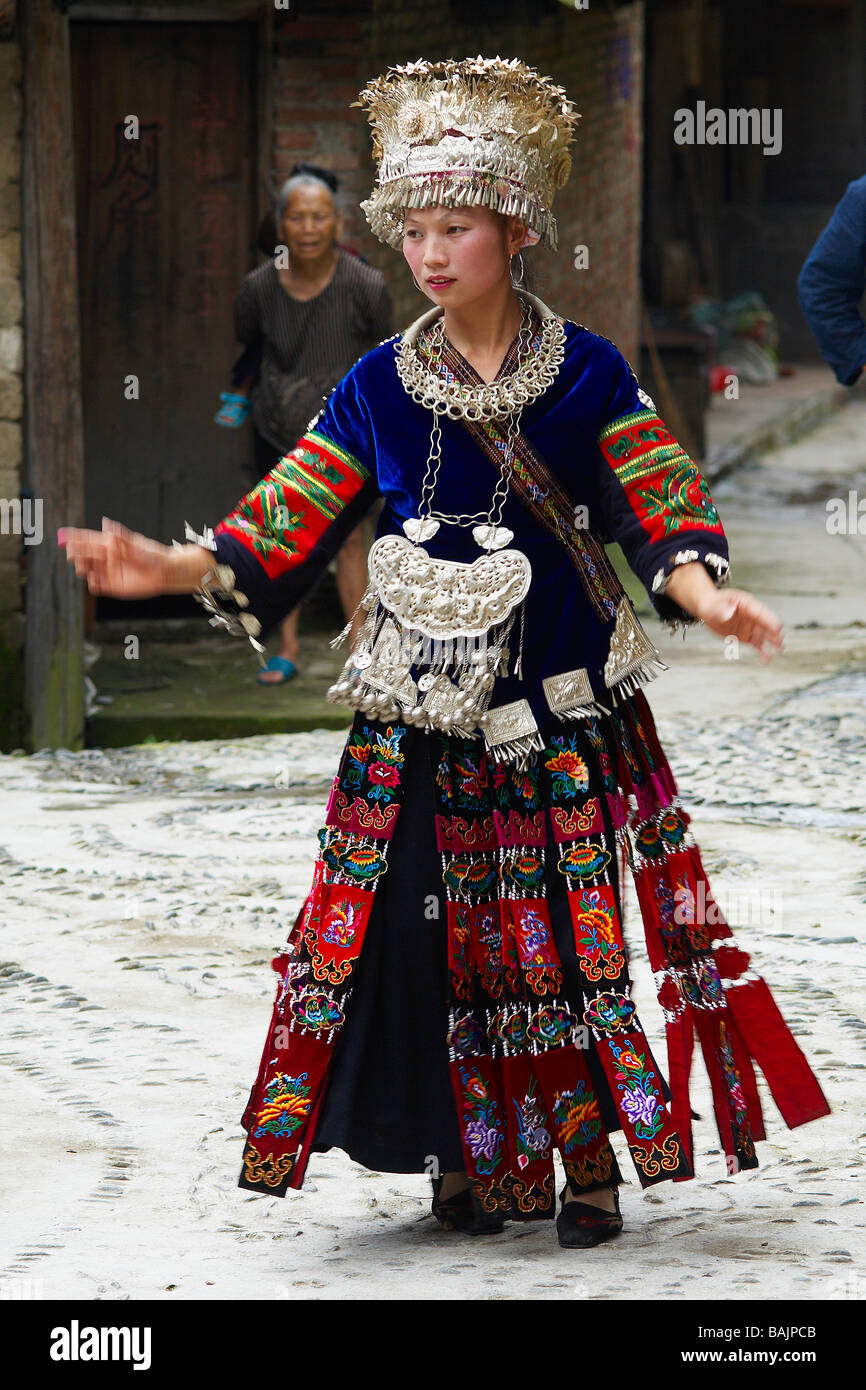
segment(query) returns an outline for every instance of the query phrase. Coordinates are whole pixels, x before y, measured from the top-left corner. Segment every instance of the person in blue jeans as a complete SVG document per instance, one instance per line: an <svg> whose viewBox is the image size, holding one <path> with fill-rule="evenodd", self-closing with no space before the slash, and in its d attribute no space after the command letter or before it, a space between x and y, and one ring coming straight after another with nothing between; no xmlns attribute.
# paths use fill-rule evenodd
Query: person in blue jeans
<svg viewBox="0 0 866 1390"><path fill-rule="evenodd" d="M866 176L850 182L832 217L810 252L800 272L797 283L800 304L824 358L842 385L850 386L858 380L866 363L866 325L858 307L866 287Z"/></svg>

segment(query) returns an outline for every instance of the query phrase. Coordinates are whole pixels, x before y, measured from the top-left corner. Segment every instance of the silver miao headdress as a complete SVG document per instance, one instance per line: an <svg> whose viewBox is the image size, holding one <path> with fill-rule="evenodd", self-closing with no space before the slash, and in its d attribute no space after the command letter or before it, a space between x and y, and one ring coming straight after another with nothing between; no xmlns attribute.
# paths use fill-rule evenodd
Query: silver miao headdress
<svg viewBox="0 0 866 1390"><path fill-rule="evenodd" d="M353 105L366 108L372 129L373 153L379 167L375 191L360 205L377 238L400 250L404 209L427 207L436 204L486 206L505 215L517 214L531 231L525 244L541 240L555 250L558 236L552 206L555 190L566 185L571 169L570 143L580 116L561 88L519 59L479 57L473 59L433 61L423 60L392 67L365 87Z"/></svg>

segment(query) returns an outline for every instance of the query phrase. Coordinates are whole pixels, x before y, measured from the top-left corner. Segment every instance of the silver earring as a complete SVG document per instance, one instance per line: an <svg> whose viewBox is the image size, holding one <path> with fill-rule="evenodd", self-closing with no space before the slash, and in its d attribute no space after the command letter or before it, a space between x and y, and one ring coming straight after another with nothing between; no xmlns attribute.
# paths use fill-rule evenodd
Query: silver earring
<svg viewBox="0 0 866 1390"><path fill-rule="evenodd" d="M521 251L517 253L512 253L509 259L513 261L515 254L519 257L520 263L520 275L519 279L515 279L510 269L512 284L515 285L519 285L523 283L525 275L525 267Z"/></svg>

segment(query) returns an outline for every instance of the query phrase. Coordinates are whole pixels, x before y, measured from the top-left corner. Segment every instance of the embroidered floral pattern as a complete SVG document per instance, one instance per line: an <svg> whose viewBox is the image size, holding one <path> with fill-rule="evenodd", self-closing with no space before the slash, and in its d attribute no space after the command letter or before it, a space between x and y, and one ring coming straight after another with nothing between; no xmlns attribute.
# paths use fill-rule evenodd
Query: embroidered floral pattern
<svg viewBox="0 0 866 1390"><path fill-rule="evenodd" d="M612 992L597 994L585 1009L584 1020L587 1024L603 1032L610 1034L626 1029L630 1026L635 1012L635 1005L627 996Z"/></svg>
<svg viewBox="0 0 866 1390"><path fill-rule="evenodd" d="M636 496L643 504L643 512L648 521L658 517L663 520L665 534L705 524L711 528L718 525L719 518L705 480L694 462L682 453L671 454L665 476L644 488L636 488ZM650 475L656 471L650 468Z"/></svg>
<svg viewBox="0 0 866 1390"><path fill-rule="evenodd" d="M400 740L406 732L405 727L389 725L384 733L363 725L363 737L348 745L343 767L343 782L348 788L355 789L360 788L366 772L369 798L375 802L388 802L393 800L393 789L399 786L400 772L406 756L400 749Z"/></svg>
<svg viewBox="0 0 866 1390"><path fill-rule="evenodd" d="M481 978L481 987L493 998L499 998L503 988L503 945L502 922L498 905L478 904L466 910L474 913L475 959Z"/></svg>
<svg viewBox="0 0 866 1390"><path fill-rule="evenodd" d="M482 799L487 785L486 766L481 758L471 759L465 755L454 758L453 767L457 780L457 784L454 790L454 799L457 806L474 808Z"/></svg>
<svg viewBox="0 0 866 1390"><path fill-rule="evenodd" d="M583 890L577 906L572 906L576 945L580 967L590 980L596 981L604 976L609 979L617 978L625 965L618 927L615 923L613 900L600 889Z"/></svg>
<svg viewBox="0 0 866 1390"><path fill-rule="evenodd" d="M654 884L654 893L658 915L660 934L670 960L672 964L681 964L688 961L691 953L683 928L676 919L676 907L674 894L666 879L658 878Z"/></svg>
<svg viewBox="0 0 866 1390"><path fill-rule="evenodd" d="M572 1038L579 1020L566 1006L547 1004L541 1006L531 1017L523 1035L534 1044L542 1044L553 1048L558 1047Z"/></svg>
<svg viewBox="0 0 866 1390"><path fill-rule="evenodd" d="M634 748L628 726L617 710L612 716L617 728L617 733L620 750L625 760L633 781L639 783L643 781L643 770Z"/></svg>
<svg viewBox="0 0 866 1390"><path fill-rule="evenodd" d="M260 1138L265 1134L281 1137L292 1133L299 1128L310 1109L308 1075L305 1071L296 1077L278 1071L272 1079L265 1092L262 1106L257 1114L257 1125L253 1137Z"/></svg>
<svg viewBox="0 0 866 1390"><path fill-rule="evenodd" d="M647 736L646 731L639 717L633 716L634 727L643 756L651 772L656 771L656 765L655 758L650 740Z"/></svg>
<svg viewBox="0 0 866 1390"><path fill-rule="evenodd" d="M597 438L601 451L625 492L632 510L653 542L683 530L700 530L723 534L723 528L706 483L698 467L678 443L655 411L643 409L618 418L604 427Z"/></svg>
<svg viewBox="0 0 866 1390"><path fill-rule="evenodd" d="M648 821L639 827L634 837L635 841L635 846L639 853L646 858L653 859L658 858L664 854L664 845L657 825L652 821Z"/></svg>
<svg viewBox="0 0 866 1390"><path fill-rule="evenodd" d="M531 909L515 909L514 920L516 937L521 964L525 965L534 963L540 965L546 963L546 948L550 940L550 929L538 913Z"/></svg>
<svg viewBox="0 0 866 1390"><path fill-rule="evenodd" d="M329 910L322 928L322 938L325 942L342 947L348 947L354 942L356 934L356 920L360 913L360 908L351 902L344 905L337 905Z"/></svg>
<svg viewBox="0 0 866 1390"><path fill-rule="evenodd" d="M525 1047L528 1037L528 1020L520 1010L510 1005L495 1013L487 1030L490 1038L501 1043L511 1052L519 1052Z"/></svg>
<svg viewBox="0 0 866 1390"><path fill-rule="evenodd" d="M437 765L435 776L436 784L442 792L445 801L450 807L453 797L450 763L447 751L441 757Z"/></svg>
<svg viewBox="0 0 866 1390"><path fill-rule="evenodd" d="M453 922L449 922L450 929L448 935L449 968L452 979L452 986L457 998L464 999L469 997L473 964L471 930L467 907L462 904L454 904L448 903L449 915L453 914Z"/></svg>
<svg viewBox="0 0 866 1390"><path fill-rule="evenodd" d="M515 800L520 804L520 809L533 811L540 805L539 794L539 770L535 767L519 768L514 764L493 762L491 768L491 779L495 807L501 811L514 808Z"/></svg>
<svg viewBox="0 0 866 1390"><path fill-rule="evenodd" d="M503 890L507 893L511 889L539 891L542 887L544 879L544 860L542 851L522 850L509 851L504 855L500 868L500 876Z"/></svg>
<svg viewBox="0 0 866 1390"><path fill-rule="evenodd" d="M298 1023L314 1032L328 1032L341 1026L344 1021L344 1013L342 1008L326 990L311 987L302 991L291 1003L291 1011Z"/></svg>
<svg viewBox="0 0 866 1390"><path fill-rule="evenodd" d="M504 1142L501 1118L497 1102L491 1095L479 1069L470 1065L460 1065L459 1070L464 1128L464 1140L473 1158L478 1173L487 1176L493 1173L500 1160Z"/></svg>
<svg viewBox="0 0 866 1390"><path fill-rule="evenodd" d="M668 808L661 816L658 823L659 834L668 845L675 847L681 845L686 833L686 823L681 814L674 808Z"/></svg>
<svg viewBox="0 0 866 1390"><path fill-rule="evenodd" d="M477 1020L470 1014L462 1014L453 1018L447 1036L447 1043L454 1056L458 1058L466 1058L478 1055L484 1048L484 1032Z"/></svg>
<svg viewBox="0 0 866 1390"><path fill-rule="evenodd" d="M603 784L605 791L614 791L616 787L616 781L614 767L609 748L602 732L597 718L593 717L585 721L586 735L597 757L602 777Z"/></svg>
<svg viewBox="0 0 866 1390"><path fill-rule="evenodd" d="M553 1110L553 1116L558 1128L559 1144L563 1154L571 1155L576 1147L586 1147L599 1137L602 1127L601 1117L597 1099L589 1092L585 1082L580 1080L575 1089L562 1092L556 1095Z"/></svg>
<svg viewBox="0 0 866 1390"><path fill-rule="evenodd" d="M442 788L437 778L437 832L455 924L455 963L462 973L490 965L490 983L474 975L471 994L451 1015L448 1042L467 1169L475 1196L507 1212L516 1176L516 1151L542 1162L545 1129L553 1142L572 1143L571 1171L592 1175L602 1156L580 1152L584 1122L596 1120L587 1088L576 1084L571 1054L590 1045L608 1080L643 1187L666 1176L691 1176L688 1143L680 1141L662 1101L662 1084L630 999L618 915L618 891L607 882L591 884L615 864L617 844L608 822L617 823L611 799L599 794L600 741L616 753L619 733L608 717L582 723L573 737L547 749L541 762L545 794L538 798L538 777L520 782L453 738L444 739L450 756L440 760L451 789L478 801L459 817L442 815ZM336 796L331 805L311 902L300 916L293 947L300 957L287 961L278 1000L281 1018L293 1024L287 1056L269 1057L252 1116L254 1140L244 1155L245 1174L264 1191L286 1184L326 1066L318 1064L345 1016L346 982L326 988L313 975L306 930L334 962L358 950L364 922L352 909L373 896L368 886L384 867L387 841L344 826ZM682 981L695 1006L714 1011L699 1039L712 1042L726 1081L725 1093L713 1098L734 1130L734 1146L741 1163L751 1144L747 1126L750 1073L737 1076L737 1034L724 1035L724 991L711 955L698 950L697 904L686 905L683 922L671 921L675 890L702 882L699 859L684 847L688 819L677 806L657 804L671 785L649 716L632 696L625 705L635 757L644 773L655 758L657 811L644 817L640 830L653 833L658 858L635 872L646 921L670 926L671 936L661 938L666 988ZM564 870L572 871L576 886L568 894L581 970L599 991L588 990L579 1016L554 996L541 1000L524 987L534 961L555 945L541 890L538 903L523 895L543 858L545 839L527 842L537 823L514 819L517 799L539 801L545 833L547 811L582 822L581 841L556 839ZM358 803L377 810L372 791L384 785L399 806L402 787L368 778L369 767L402 770L399 731L357 721L337 781L344 786L347 767L358 780ZM562 797L555 807L547 793L557 772L570 777L569 768L542 766L567 751L582 759L591 796ZM514 974L505 980L518 990L492 1002L494 977L506 975L501 964L506 927ZM548 1113L527 1082L529 1061L539 1079ZM500 866L507 864L512 893L502 897ZM510 1153L507 1133L523 1133L522 1147ZM455 851L471 833L484 848ZM677 940L691 958L673 961ZM328 874L345 874L348 882L330 880ZM652 954L658 938L647 933ZM616 770L625 775L625 756Z"/></svg>
<svg viewBox="0 0 866 1390"><path fill-rule="evenodd" d="M657 1080L656 1074L648 1064L645 1054L637 1052L629 1046L611 1043L611 1049L617 1063L616 1076L620 1090L624 1092L624 1108L639 1138L652 1139L664 1125L664 1112L659 1088L654 1084Z"/></svg>
<svg viewBox="0 0 866 1390"><path fill-rule="evenodd" d="M562 750L544 761L544 766L552 775L552 794L558 798L573 797L579 793L587 791L589 787L589 778L586 762L576 751L576 740L574 735L568 744L564 738L555 738L551 741Z"/></svg>
<svg viewBox="0 0 866 1390"><path fill-rule="evenodd" d="M447 865L443 873L444 884L451 892L473 898L488 896L494 889L499 877L498 867L491 857L478 857L467 855L455 855Z"/></svg>
<svg viewBox="0 0 866 1390"><path fill-rule="evenodd" d="M568 846L563 847L558 865L559 872L570 878L581 880L590 880L602 874L611 860L610 852L597 843L587 840L576 842Z"/></svg>
<svg viewBox="0 0 866 1390"><path fill-rule="evenodd" d="M724 991L718 971L713 962L706 958L700 958L694 961L691 975L681 971L677 977L684 997L694 1006L700 1008L724 1006Z"/></svg>
<svg viewBox="0 0 866 1390"><path fill-rule="evenodd" d="M385 856L374 844L354 842L349 836L334 836L329 843L324 843L329 829L323 826L318 833L323 861L329 870L329 881L333 882L345 878L351 883L368 885L376 880L387 868Z"/></svg>

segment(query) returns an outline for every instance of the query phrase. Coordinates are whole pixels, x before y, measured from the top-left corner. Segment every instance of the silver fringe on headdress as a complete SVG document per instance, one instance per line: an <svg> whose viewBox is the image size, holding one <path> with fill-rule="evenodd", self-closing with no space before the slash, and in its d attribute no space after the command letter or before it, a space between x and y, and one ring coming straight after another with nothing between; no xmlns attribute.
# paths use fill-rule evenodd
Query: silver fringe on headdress
<svg viewBox="0 0 866 1390"><path fill-rule="evenodd" d="M537 238L555 250L558 243L556 220L551 210L555 190L566 185L571 169L570 143L580 116L561 88L518 59L482 58L418 62L392 67L366 86L353 106L366 107L373 132L373 153L378 165L376 189L361 205L375 236L399 250L403 240L403 210L444 203L450 206L483 205L505 215L517 214Z"/></svg>

